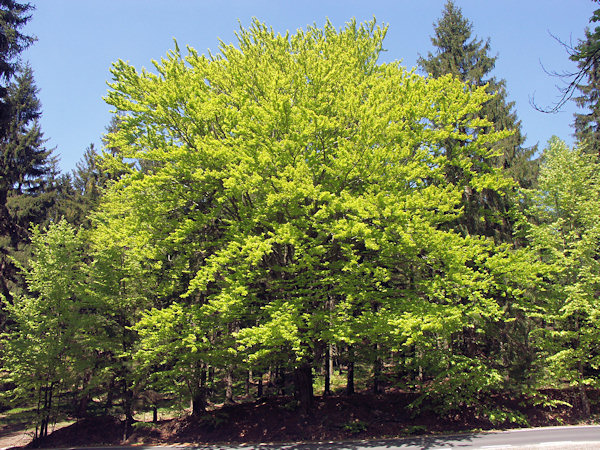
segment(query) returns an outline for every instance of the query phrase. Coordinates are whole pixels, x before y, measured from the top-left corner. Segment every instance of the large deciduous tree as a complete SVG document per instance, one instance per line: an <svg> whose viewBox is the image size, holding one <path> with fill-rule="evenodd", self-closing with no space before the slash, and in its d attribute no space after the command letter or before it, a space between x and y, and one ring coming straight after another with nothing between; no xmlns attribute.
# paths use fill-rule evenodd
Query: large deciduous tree
<svg viewBox="0 0 600 450"><path fill-rule="evenodd" d="M509 134L494 132L492 124L477 113L490 98L485 89L449 76L426 79L395 64L377 63L386 31L373 22L361 25L351 22L338 31L333 25L280 35L258 21L239 32L237 46L221 44L219 55L201 56L191 48L184 57L178 48L154 64L154 71L138 71L122 61L115 63L107 101L121 114L119 126L108 137L110 146L120 149L111 164L125 174L108 190L95 217L95 232L103 246L124 252L153 288L146 292L155 305L134 328L141 338L137 355L143 366L191 385L196 405L203 405L203 383L208 365L224 371L243 360L252 368L274 364L293 371L296 397L304 409L312 402L312 367L330 343L376 349L420 345L431 362L433 376L451 367L476 392L492 388L501 377L473 354L447 353L442 361L439 335L451 343L460 330L500 319L496 293L507 288L500 281L509 269L498 264L507 250L484 238L465 236L446 225L460 216L463 189L503 191L513 183L496 167L473 164L473 157L485 160L497 154L494 144ZM461 184L446 183L449 167L460 168L466 181ZM446 384L445 395L456 389ZM467 379L469 369L477 373Z"/></svg>

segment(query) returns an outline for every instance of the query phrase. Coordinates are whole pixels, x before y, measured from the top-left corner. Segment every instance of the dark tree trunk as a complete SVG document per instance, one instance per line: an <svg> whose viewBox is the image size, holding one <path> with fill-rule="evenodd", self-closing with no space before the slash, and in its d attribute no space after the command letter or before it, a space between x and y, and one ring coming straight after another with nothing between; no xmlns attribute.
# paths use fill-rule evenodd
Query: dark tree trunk
<svg viewBox="0 0 600 450"><path fill-rule="evenodd" d="M82 418L87 417L87 410L90 398L90 394L87 390L87 388L91 379L91 372L87 371L83 376L82 385L81 395L78 400L77 409L77 418Z"/></svg>
<svg viewBox="0 0 600 450"><path fill-rule="evenodd" d="M192 411L192 416L199 416L206 411L207 401L207 378L211 376L210 369L206 367L202 367L200 370L200 375L198 385L192 393L191 405Z"/></svg>
<svg viewBox="0 0 600 450"><path fill-rule="evenodd" d="M285 369L282 367L278 367L276 371L277 374L276 379L276 384L279 388L279 394L283 396L284 395L286 394L286 389L285 391L286 383L286 378Z"/></svg>
<svg viewBox="0 0 600 450"><path fill-rule="evenodd" d="M262 373L259 373L258 375L257 390L257 396L258 398L262 398L264 394L263 391L263 378Z"/></svg>
<svg viewBox="0 0 600 450"><path fill-rule="evenodd" d="M305 362L294 370L294 379L295 397L299 404L300 408L303 413L307 413L311 408L313 404L313 385L312 368L310 362Z"/></svg>
<svg viewBox="0 0 600 450"><path fill-rule="evenodd" d="M113 401L115 384L115 380L114 376L110 379L109 385L107 391L107 396L104 408L105 408L106 413L113 405Z"/></svg>
<svg viewBox="0 0 600 450"><path fill-rule="evenodd" d="M134 421L133 412L133 396L134 398L133 390L127 387L126 386L123 395L123 407L125 416L124 431L124 439L127 439L129 437L132 425Z"/></svg>
<svg viewBox="0 0 600 450"><path fill-rule="evenodd" d="M347 376L346 394L351 395L355 393L354 374L354 353L352 347L349 347L348 350Z"/></svg>
<svg viewBox="0 0 600 450"><path fill-rule="evenodd" d="M379 353L379 345L375 344L374 348L375 354L375 359L373 365L373 392L376 394L380 393L381 389L381 384L382 362Z"/></svg>
<svg viewBox="0 0 600 450"><path fill-rule="evenodd" d="M329 343L326 348L325 362L325 372L324 389L323 396L327 396L331 394L331 381L332 365L331 350L331 346Z"/></svg>
<svg viewBox="0 0 600 450"><path fill-rule="evenodd" d="M152 421L153 423L157 423L158 421L158 407L155 405L152 406L153 417Z"/></svg>
<svg viewBox="0 0 600 450"><path fill-rule="evenodd" d="M579 386L579 392L582 405L583 413L585 418L589 418L591 414L591 409L590 402L585 389L585 386L582 382ZM580 374L583 374L583 366L580 360L578 364Z"/></svg>
<svg viewBox="0 0 600 450"><path fill-rule="evenodd" d="M204 388L200 388L195 394L192 398L191 402L192 410L192 415L197 417L203 414L206 410L206 397Z"/></svg>

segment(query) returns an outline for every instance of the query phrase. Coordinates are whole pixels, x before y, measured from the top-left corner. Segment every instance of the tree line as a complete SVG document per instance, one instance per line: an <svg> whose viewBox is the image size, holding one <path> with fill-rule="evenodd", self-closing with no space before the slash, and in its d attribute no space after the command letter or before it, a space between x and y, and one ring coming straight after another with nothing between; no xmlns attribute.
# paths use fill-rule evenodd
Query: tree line
<svg viewBox="0 0 600 450"><path fill-rule="evenodd" d="M116 61L106 101L116 109L101 154L90 148L72 175L60 175L37 122L41 113L31 70L17 56L33 40L18 31L29 18L30 5L0 0L3 11L1 134L0 224L2 289L0 375L3 403L38 405L38 436L43 437L57 410L83 417L99 408L119 413L132 423L137 396L190 400L192 414L199 415L216 399L231 402L241 394L265 395L267 379L279 393L293 394L301 412L312 408L315 375L324 378L323 395L331 394L334 369L345 375L345 393L353 394L358 371L367 373L369 388L380 393L390 384L418 392L414 410L432 409L442 415L471 405L497 420L520 420L508 411L497 411L486 399L494 392L536 393L544 385L575 386L588 413L587 390L598 385L599 187L595 115L597 80L586 57L596 61L597 33L587 33L575 57L590 85L578 84L581 105L593 105L589 114L576 117L577 147L571 148L555 137L540 154L537 147L528 148L504 81L491 76L496 58L490 55L491 43L472 37L472 25L450 0L434 28L433 52L419 58L420 73L378 59L388 27L351 21L338 30L331 23L281 35L257 21L237 32L237 45L221 44L219 54L207 56L177 47L147 71Z"/></svg>

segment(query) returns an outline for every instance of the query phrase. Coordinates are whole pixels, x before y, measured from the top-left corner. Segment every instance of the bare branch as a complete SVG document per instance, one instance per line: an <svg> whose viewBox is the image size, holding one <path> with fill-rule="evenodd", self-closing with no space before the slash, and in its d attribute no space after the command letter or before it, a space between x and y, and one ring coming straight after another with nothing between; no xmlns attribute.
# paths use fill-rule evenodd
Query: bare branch
<svg viewBox="0 0 600 450"><path fill-rule="evenodd" d="M595 62L600 54L600 48L599 48L585 58L584 63L577 72L572 73L566 72L561 73L547 70L540 60L540 65L546 74L566 80L570 80L564 87L556 86L561 95L558 101L552 107L541 107L535 101L535 93L530 97L529 101L532 107L538 111L546 113L558 113L566 103L572 99L576 90ZM572 61L574 57L583 56L579 50L571 44L568 44L549 32L549 33L566 51Z"/></svg>

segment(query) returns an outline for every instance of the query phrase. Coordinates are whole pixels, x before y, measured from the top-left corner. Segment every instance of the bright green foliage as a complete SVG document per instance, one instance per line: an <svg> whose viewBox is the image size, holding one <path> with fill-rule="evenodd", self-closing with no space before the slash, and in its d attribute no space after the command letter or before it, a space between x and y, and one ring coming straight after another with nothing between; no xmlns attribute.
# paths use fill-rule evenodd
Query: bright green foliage
<svg viewBox="0 0 600 450"><path fill-rule="evenodd" d="M537 148L524 148L525 137L521 133L521 124L513 110L515 102L508 102L505 81L497 79L491 75L497 58L490 56L491 48L489 39L485 42L471 38L473 26L462 14L461 10L451 1L447 1L442 16L435 25L434 34L431 41L435 49L434 53L429 52L427 58L420 57L418 63L421 69L431 76L438 77L451 74L464 82L484 87L488 93L493 94L475 115L489 120L497 130L508 130L512 133L495 143L496 153L483 159L475 153L471 155L475 163L483 166L490 165L501 168L521 186L528 188L534 186L537 173L537 162L529 160ZM471 233L495 237L504 242L513 242L513 225L514 219L509 212L514 204L513 195L507 196L489 189L484 191L465 190L464 201L465 215L455 224ZM448 180L459 184L463 175L460 170L454 169L448 173ZM447 145L456 146L459 142L449 141ZM485 128L480 132L486 132Z"/></svg>
<svg viewBox="0 0 600 450"><path fill-rule="evenodd" d="M81 396L86 396L91 388L90 379L100 369L102 351L106 346L104 342L104 311L87 296L85 291L86 273L83 256L85 249L82 237L64 221L51 225L44 234L37 226L32 233L32 260L24 275L32 295L16 297L13 303L4 302L12 325L9 331L2 336L2 378L4 382L14 383L14 389L10 394L17 402L30 401L38 406L38 436L45 436L50 418L58 411L58 392L73 392L82 387Z"/></svg>
<svg viewBox="0 0 600 450"><path fill-rule="evenodd" d="M118 129L107 138L121 153L111 164L127 172L106 194L96 219L103 244L117 247L142 264L145 279L156 279L156 308L149 311L135 327L141 338L137 356L144 366L172 373L169 357L190 374L195 364L209 364L224 368L235 358L243 358L251 367L276 363L294 369L301 403L310 397L301 385L318 351L327 343L376 343L397 349L416 344L430 346L444 337L450 341L458 331L502 318L495 296L506 289L492 263L496 258L508 258L506 248L495 257L493 242L461 235L444 226L461 215L460 201L465 187L446 182L447 167L459 167L469 188L502 190L512 185L498 170L473 163L494 156L491 145L508 134L492 132L490 122L474 117L489 97L484 88L473 88L450 76L426 79L395 64L376 64L386 30L372 23L335 29L331 24L281 36L258 22L238 33L238 47L222 44L218 55L201 56L191 49L185 58L177 49L155 64L156 73L138 71L121 61L113 66L114 79L107 99L122 115ZM146 163L144 170L122 165L121 157ZM457 143L452 149L446 145L450 137Z"/></svg>
<svg viewBox="0 0 600 450"><path fill-rule="evenodd" d="M544 287L543 326L538 333L547 355L547 375L552 379L560 379L577 386L590 385L598 386L598 372L600 357L597 346L600 338L599 320L600 263L598 259L600 236L600 172L593 156L579 148L571 149L557 138L553 138L544 153L539 188L534 194L535 204L530 213L540 222L531 225L530 238L540 260L549 266L548 282Z"/></svg>
<svg viewBox="0 0 600 450"><path fill-rule="evenodd" d="M513 110L514 104L507 100L506 84L504 80L497 80L492 74L497 58L491 55L490 40L482 41L472 37L473 24L464 17L460 8L451 1L447 1L442 16L435 25L434 36L430 39L435 49L424 58L419 58L419 67L431 76L438 77L451 74L463 81L485 88L486 92L494 95L475 113L477 117L484 117L498 130L508 130L511 134L491 145L495 153L484 158L476 154L472 154L473 165L485 171L488 166L497 167L516 181L515 185L507 189L472 189L461 170L451 167L447 174L447 179L457 184L466 183L462 201L465 213L451 224L454 229L475 235L494 237L497 242L507 242L519 247L525 244L523 236L515 233L516 227L525 205L519 192L519 187L531 188L535 183L538 162L530 159L537 148L528 149L523 146L525 138L521 131L521 124ZM486 327L484 332L474 333L469 331L463 336L465 351L478 351L482 348L495 356L494 360L500 361L511 386L518 387L529 380L535 353L527 337L532 324L526 319L527 313L520 296L508 296L501 290L496 290L497 302L502 306L505 318L510 319L498 323L496 327ZM526 254L510 262L525 268L524 274L532 274L526 263ZM445 144L452 148L461 143L449 139ZM479 132L487 132L484 126ZM525 285L531 285L528 279Z"/></svg>

